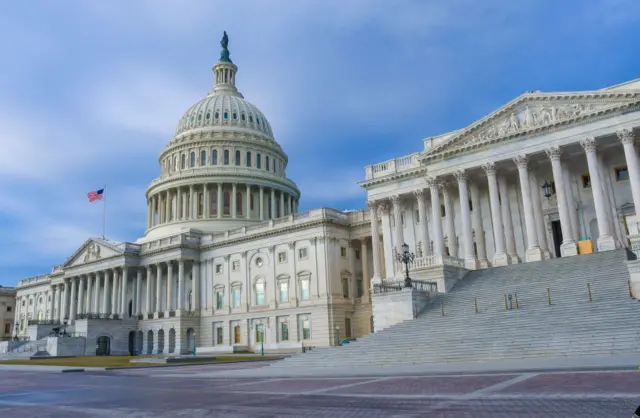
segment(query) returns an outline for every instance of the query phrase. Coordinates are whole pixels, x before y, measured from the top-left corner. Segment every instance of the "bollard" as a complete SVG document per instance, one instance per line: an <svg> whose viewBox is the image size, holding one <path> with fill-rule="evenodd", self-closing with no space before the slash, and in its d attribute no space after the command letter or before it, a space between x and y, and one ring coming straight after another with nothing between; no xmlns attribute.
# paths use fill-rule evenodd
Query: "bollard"
<svg viewBox="0 0 640 418"><path fill-rule="evenodd" d="M632 288L631 281L632 280L628 280L628 284L629 296L633 298Z"/></svg>
<svg viewBox="0 0 640 418"><path fill-rule="evenodd" d="M519 310L519 306L518 301L517 294L515 294L515 300L516 310Z"/></svg>
<svg viewBox="0 0 640 418"><path fill-rule="evenodd" d="M550 288L547 288L548 301L548 305L551 306L551 297Z"/></svg>
<svg viewBox="0 0 640 418"><path fill-rule="evenodd" d="M477 315L478 311L477 299L475 296L474 299L475 312Z"/></svg>
<svg viewBox="0 0 640 418"><path fill-rule="evenodd" d="M443 302L441 302L441 315L444 316L445 316L444 307Z"/></svg>
<svg viewBox="0 0 640 418"><path fill-rule="evenodd" d="M589 302L592 302L592 296L590 287L590 283L587 283L587 287L588 293Z"/></svg>
<svg viewBox="0 0 640 418"><path fill-rule="evenodd" d="M505 293L504 297L505 303L505 310L508 311L508 307L507 296Z"/></svg>

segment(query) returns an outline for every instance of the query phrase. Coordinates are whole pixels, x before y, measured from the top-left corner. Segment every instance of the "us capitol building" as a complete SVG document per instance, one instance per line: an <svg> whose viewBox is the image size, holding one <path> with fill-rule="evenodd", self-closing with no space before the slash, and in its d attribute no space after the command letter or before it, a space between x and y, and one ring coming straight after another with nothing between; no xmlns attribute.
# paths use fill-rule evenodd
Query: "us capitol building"
<svg viewBox="0 0 640 418"><path fill-rule="evenodd" d="M210 352L259 351L282 352L332 345L343 338L358 338L396 323L392 305L376 302L375 286L404 278L404 265L396 260L405 242L416 257L409 264L410 277L437 283L437 292L448 292L467 271L629 247L629 236L638 234L634 208L640 206L640 171L634 137L640 124L640 79L595 91L547 93L527 92L464 129L424 139L420 152L367 167L361 185L368 192L367 211L348 211L320 208L298 213L300 190L287 175L288 156L276 141L267 118L236 89L237 66L231 61L225 32L220 60L213 66L214 88L182 115L173 138L159 155L160 174L147 188L147 231L137 242L115 242L91 237L64 264L53 267L50 274L21 280L17 288L14 335L41 339L62 322L87 338L87 353L167 353Z"/></svg>

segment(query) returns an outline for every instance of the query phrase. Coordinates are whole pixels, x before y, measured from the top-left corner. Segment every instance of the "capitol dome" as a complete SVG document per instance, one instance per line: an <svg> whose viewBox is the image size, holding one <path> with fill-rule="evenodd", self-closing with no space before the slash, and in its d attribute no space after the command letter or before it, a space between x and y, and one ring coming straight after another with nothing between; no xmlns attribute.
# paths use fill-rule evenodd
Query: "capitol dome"
<svg viewBox="0 0 640 418"><path fill-rule="evenodd" d="M235 86L238 68L231 60L228 48L228 39L226 31L221 42L222 48L220 59L213 67L214 85L211 91L187 110L180 119L173 137L159 156L160 176L151 183L146 192L148 204L147 230L142 240L154 239L188 230L194 230L206 233L225 231L297 213L300 192L295 183L286 176L288 157L276 141L271 127L265 115L254 105L245 99Z"/></svg>

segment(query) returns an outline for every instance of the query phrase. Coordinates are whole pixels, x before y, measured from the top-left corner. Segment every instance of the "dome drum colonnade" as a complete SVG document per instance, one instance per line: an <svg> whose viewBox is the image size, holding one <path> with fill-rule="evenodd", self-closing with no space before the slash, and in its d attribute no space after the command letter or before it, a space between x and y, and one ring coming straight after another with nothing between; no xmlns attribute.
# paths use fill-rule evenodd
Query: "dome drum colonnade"
<svg viewBox="0 0 640 418"><path fill-rule="evenodd" d="M163 226L192 220L261 221L283 217L297 212L300 192L295 183L286 177L287 156L274 138L270 124L257 107L245 100L235 86L237 66L231 62L228 49L228 39L226 32L221 43L223 49L218 63L213 66L215 85L207 96L188 109L179 122L174 138L160 156L161 176L150 185L147 191L147 231L159 229ZM209 224L198 224L198 228L219 231L228 229L224 223L213 222Z"/></svg>
<svg viewBox="0 0 640 418"><path fill-rule="evenodd" d="M488 266L487 254L478 194L478 181L470 181L467 170L459 170L452 173L426 178L426 190L422 188L413 192L417 200L420 223L421 257L440 259L447 254L464 262L465 267L473 269ZM500 174L496 162L487 162L480 167L485 174L487 185L494 246L493 267L520 262L515 245L514 227L510 207L500 196L508 196L506 173ZM538 187L531 162L534 152L527 155L518 155L511 160L518 170L518 183L522 194L526 232L526 263L550 257ZM567 168L562 161L562 148L550 147L537 152L548 158L555 186L560 223L563 238L560 248L562 257L578 255L571 210L575 205L567 178ZM585 137L578 142L586 158L592 185L594 204L599 235L597 241L598 251L614 250L617 246L612 233L613 215L606 207L604 185L601 180L603 175L597 163L597 140L593 137ZM634 145L636 140L632 129L621 129L612 134L622 145L629 173L630 184L634 205L640 208L640 162ZM390 202L384 199L367 202L371 212L372 238L375 246L379 240L378 211L385 215L392 215L396 225L402 225L401 213L405 206L411 207L409 195L391 196ZM457 240L448 240L449 236L456 237L453 215L452 188L446 178L451 176L455 177L460 197L458 201L462 222L462 246L458 249ZM394 234L393 251L402 251L401 247L404 242L403 227L397 227L388 232ZM380 260L374 259L373 283L383 278ZM428 193L431 198L431 226L426 221L428 206L424 200ZM444 200L445 212L441 213L440 194ZM433 244L424 246L424 242ZM401 271L397 265L395 271ZM387 237L386 230L382 235Z"/></svg>

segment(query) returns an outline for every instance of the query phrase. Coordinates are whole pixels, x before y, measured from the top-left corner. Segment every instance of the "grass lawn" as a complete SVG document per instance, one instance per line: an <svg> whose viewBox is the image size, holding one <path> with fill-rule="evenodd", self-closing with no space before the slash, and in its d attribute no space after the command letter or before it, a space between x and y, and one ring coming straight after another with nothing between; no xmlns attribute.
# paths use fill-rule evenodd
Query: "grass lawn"
<svg viewBox="0 0 640 418"><path fill-rule="evenodd" d="M12 365L57 366L80 367L163 367L167 364L141 363L130 363L130 359L152 358L156 356L87 356L85 357L61 358L49 358L33 360L23 359L13 359L0 361L0 365L6 364ZM250 356L216 356L216 360L209 360L205 359L197 362L186 362L182 364L213 364L245 361L268 360L280 359L282 357L272 356ZM174 365L182 363L171 363L168 365Z"/></svg>

